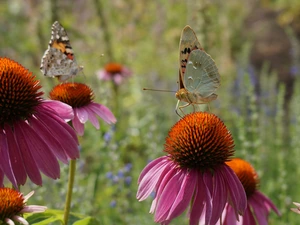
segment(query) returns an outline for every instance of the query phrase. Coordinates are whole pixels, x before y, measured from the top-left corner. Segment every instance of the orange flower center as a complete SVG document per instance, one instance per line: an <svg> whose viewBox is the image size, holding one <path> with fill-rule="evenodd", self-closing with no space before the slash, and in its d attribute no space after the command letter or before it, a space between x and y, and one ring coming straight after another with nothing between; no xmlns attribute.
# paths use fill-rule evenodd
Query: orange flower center
<svg viewBox="0 0 300 225"><path fill-rule="evenodd" d="M93 100L94 96L92 89L87 86L87 85L80 83L65 83L58 85L53 88L50 93L50 99L55 100L57 100L65 103L73 107L73 108L80 107L87 105Z"/></svg>
<svg viewBox="0 0 300 225"><path fill-rule="evenodd" d="M106 65L105 68L105 69L107 72L112 74L121 73L122 69L122 65L117 63L110 63Z"/></svg>
<svg viewBox="0 0 300 225"><path fill-rule="evenodd" d="M43 92L38 92L41 87L39 84L39 81L35 80L35 76L25 68L21 65L14 61L7 58L0 58L0 100L1 98L0 107L0 126L3 127L5 123L12 125L16 121L20 120L24 120L30 116L34 113L34 108L39 104L41 100L40 96L43 95Z"/></svg>
<svg viewBox="0 0 300 225"><path fill-rule="evenodd" d="M244 160L237 158L235 158L230 161L225 163L235 172L235 173L241 182L245 190L247 197L251 196L255 191L256 190L259 183L259 180L256 172L252 166L251 165L251 164Z"/></svg>
<svg viewBox="0 0 300 225"><path fill-rule="evenodd" d="M212 169L216 166L222 164L230 158L233 154L234 142L230 133L222 121L218 117L213 114L202 112L195 112L197 113L192 113L185 116L172 127L166 139L165 147L164 151L170 154L171 159L184 168L196 168L201 170Z"/></svg>
<svg viewBox="0 0 300 225"><path fill-rule="evenodd" d="M25 203L24 202L23 194L13 189L7 188L0 188L0 200L1 198L0 205L0 221L4 221L6 217L7 218L11 218L16 215L20 214L20 212L24 207Z"/></svg>

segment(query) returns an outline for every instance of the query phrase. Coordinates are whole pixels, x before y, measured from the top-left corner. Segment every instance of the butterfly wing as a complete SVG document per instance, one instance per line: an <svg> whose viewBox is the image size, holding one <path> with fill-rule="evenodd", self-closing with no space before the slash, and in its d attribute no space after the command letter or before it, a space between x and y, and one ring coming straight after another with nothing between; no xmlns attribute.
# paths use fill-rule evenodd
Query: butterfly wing
<svg viewBox="0 0 300 225"><path fill-rule="evenodd" d="M219 73L214 61L210 55L199 49L196 49L191 52L189 56L187 61L185 74L184 76L183 83L186 89L190 92L196 93L196 94L201 96L202 98L206 98L212 95L220 85L220 77Z"/></svg>
<svg viewBox="0 0 300 225"><path fill-rule="evenodd" d="M55 48L49 47L46 51L42 59L41 68L42 73L46 76L55 77L56 75L61 82L66 80L73 76L77 75L82 69L82 67L78 67L78 65L73 61L69 59L68 59L66 55L61 53L61 51Z"/></svg>
<svg viewBox="0 0 300 225"><path fill-rule="evenodd" d="M73 52L67 33L63 27L60 23L56 21L52 26L52 33L51 38L49 42L48 48L45 52L43 57L42 57L40 69L45 76L55 77L56 75L60 81L64 81L68 79L72 76L76 76L83 68L77 64Z"/></svg>
<svg viewBox="0 0 300 225"><path fill-rule="evenodd" d="M197 38L196 34L195 33L191 27L187 25L188 26L185 26L182 32L179 45L179 52L180 50L179 57L179 61L180 75L182 79L183 80L184 80L184 76L189 55L192 51L196 49L200 49L203 50L203 49L200 43Z"/></svg>

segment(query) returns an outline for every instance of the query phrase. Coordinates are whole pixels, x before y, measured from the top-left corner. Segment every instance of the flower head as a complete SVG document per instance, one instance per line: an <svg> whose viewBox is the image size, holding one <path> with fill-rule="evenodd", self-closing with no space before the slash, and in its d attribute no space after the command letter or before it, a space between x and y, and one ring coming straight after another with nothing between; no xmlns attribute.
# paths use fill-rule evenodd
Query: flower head
<svg viewBox="0 0 300 225"><path fill-rule="evenodd" d="M137 197L140 201L145 200L154 190L155 196L150 210L151 214L155 212L155 221L164 224L169 224L171 220L181 214L190 204L189 216L191 225L198 224L203 217L206 225L213 225L218 221L227 202L229 201L233 208L237 218L238 214L242 214L246 207L246 196L242 186L235 174L225 163L233 154L234 143L231 135L222 121L216 116L212 114L201 112L197 112L185 116L172 127L167 137L164 150L168 155L159 158L149 163L142 172L139 178L139 185Z"/></svg>
<svg viewBox="0 0 300 225"><path fill-rule="evenodd" d="M27 175L35 184L42 185L42 178L40 172L42 172L49 177L55 179L59 178L60 174L60 168L57 158L66 164L69 159L79 158L78 141L75 132L63 119L72 119L73 115L71 107L60 102L54 101L46 101L41 98L42 93L40 89L39 81L35 80L35 76L21 65L7 58L0 58L0 97L1 101L0 106L0 185L2 184L4 175L9 179L16 188L26 182Z"/></svg>
<svg viewBox="0 0 300 225"><path fill-rule="evenodd" d="M260 224L258 225L268 224L268 216L271 210L275 211L279 215L281 214L276 207L270 199L257 190L258 184L259 182L257 174L253 167L249 163L244 160L236 158L226 163L236 174L241 182L245 190L247 197L247 208L243 216L240 217L240 222L238 222L232 217L234 216L232 208L229 204L224 211L223 222L224 225L249 225Z"/></svg>
<svg viewBox="0 0 300 225"><path fill-rule="evenodd" d="M124 79L131 76L132 74L130 70L121 64L112 62L107 64L104 69L97 71L96 74L97 74L99 79L102 80L113 80L115 84L120 85Z"/></svg>
<svg viewBox="0 0 300 225"><path fill-rule="evenodd" d="M79 135L84 135L84 125L89 119L93 125L96 129L100 128L98 120L96 116L97 115L103 119L107 124L115 123L116 119L112 113L108 108L103 105L93 102L94 96L93 91L87 85L80 83L64 83L54 87L50 93L50 98L53 100L57 100L65 103L73 107L74 113L74 117L72 120L72 125Z"/></svg>
<svg viewBox="0 0 300 225"><path fill-rule="evenodd" d="M30 192L29 194L25 196L21 193L13 189L7 188L0 188L0 223L6 223L10 225L15 225L14 221L22 224L27 225L29 224L21 215L25 213L38 213L43 212L48 208L44 206L32 205L26 205L27 201L34 193L34 191Z"/></svg>

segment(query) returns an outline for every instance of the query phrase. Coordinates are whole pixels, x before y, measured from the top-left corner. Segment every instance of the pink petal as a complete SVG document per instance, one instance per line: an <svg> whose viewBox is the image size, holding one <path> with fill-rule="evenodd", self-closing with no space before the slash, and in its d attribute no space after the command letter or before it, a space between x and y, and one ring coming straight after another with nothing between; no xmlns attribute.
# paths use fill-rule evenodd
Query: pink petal
<svg viewBox="0 0 300 225"><path fill-rule="evenodd" d="M91 122L93 126L97 129L101 128L100 127L99 122L94 112L87 107L86 106L86 110L88 114L88 118Z"/></svg>
<svg viewBox="0 0 300 225"><path fill-rule="evenodd" d="M9 155L12 169L16 179L18 185L24 185L26 181L27 175L25 171L24 164L20 151L17 141L19 139L15 139L15 137L9 125L5 124L4 129L5 129L8 146Z"/></svg>
<svg viewBox="0 0 300 225"><path fill-rule="evenodd" d="M154 199L152 202L150 210L150 213L154 213L155 210L157 206L158 201L159 201L163 191L164 191L166 185L172 177L176 174L177 170L174 166L173 166L171 161L167 160L165 163L165 167L163 172L159 179L155 188L156 192L156 194Z"/></svg>
<svg viewBox="0 0 300 225"><path fill-rule="evenodd" d="M27 142L29 141L26 134L23 133L21 128L22 124L20 123L19 123L15 125L15 137L17 137L22 156L24 163L25 168L28 176L32 182L38 185L42 185L42 178L38 167L31 153L31 149L28 147L28 143ZM37 135L39 134L34 133Z"/></svg>
<svg viewBox="0 0 300 225"><path fill-rule="evenodd" d="M48 146L44 143L40 137L27 123L23 122L23 124L18 128L23 131L21 133L26 134L28 147L30 150L35 162L37 163L39 169L47 176L54 179L59 178L60 172L60 168L57 160Z"/></svg>
<svg viewBox="0 0 300 225"><path fill-rule="evenodd" d="M106 70L98 70L96 73L99 79L102 80L111 80L111 74L106 72Z"/></svg>
<svg viewBox="0 0 300 225"><path fill-rule="evenodd" d="M186 171L185 175L184 173L184 178L181 185L179 192L170 210L170 212L167 218L167 220L171 220L176 217L180 215L188 206L191 201L192 197L194 194L195 187L197 182L197 175L195 174L195 170L189 170L191 171Z"/></svg>
<svg viewBox="0 0 300 225"><path fill-rule="evenodd" d="M236 217L238 220L238 214L243 214L247 206L247 200L245 192L243 187L240 181L230 167L226 165L222 165L222 168L219 170L223 173L223 177L227 177L224 180L226 183L227 188L229 192L229 198L231 201L232 206L234 209L236 213Z"/></svg>
<svg viewBox="0 0 300 225"><path fill-rule="evenodd" d="M6 176L10 181L16 189L18 189L18 185L13 171L12 168L9 156L9 152L8 148L6 135L2 132L4 131L2 129L0 132L0 166L1 170ZM0 176L3 177L3 176L4 175ZM2 179L3 181L3 178ZM3 185L3 182L2 183Z"/></svg>
<svg viewBox="0 0 300 225"><path fill-rule="evenodd" d="M117 121L115 117L109 109L103 105L95 103L94 104L93 102L89 104L89 108L93 111L107 123L109 124L114 123L118 122Z"/></svg>
<svg viewBox="0 0 300 225"><path fill-rule="evenodd" d="M85 107L80 107L82 108L74 108L74 112L79 121L84 124L88 119L88 114L86 110L85 111Z"/></svg>
<svg viewBox="0 0 300 225"><path fill-rule="evenodd" d="M63 119L68 121L69 120L73 119L74 115L72 107L62 102L54 100L44 100L43 103L38 107L46 107L49 109L53 110Z"/></svg>
<svg viewBox="0 0 300 225"><path fill-rule="evenodd" d="M221 172L220 173L219 168L216 168L213 175L214 183L214 185L212 197L212 204L213 208L212 215L211 224L216 224L220 217L225 206L227 201L227 197L228 193L227 188L225 184L225 182Z"/></svg>
<svg viewBox="0 0 300 225"><path fill-rule="evenodd" d="M281 214L277 208L270 199L259 191L256 191L254 195L253 194L253 198L257 201L259 201L264 202L264 206L265 205L269 208L273 209L273 210L279 217Z"/></svg>
<svg viewBox="0 0 300 225"><path fill-rule="evenodd" d="M66 153L66 149L63 147L68 147L60 144L58 140L55 137L44 123L32 117L29 121L30 124L34 130L38 131L39 135L40 136L41 136L43 140L49 147L55 155L60 160L64 163L68 163L68 157Z"/></svg>
<svg viewBox="0 0 300 225"><path fill-rule="evenodd" d="M78 141L77 137L73 129L66 123L62 120L60 120L57 116L53 114L49 114L48 112L40 112L35 114L36 118L38 119L41 124L42 122L46 128L47 126L47 128L53 137L58 141L65 151L65 152L68 156L68 157L72 159L79 158Z"/></svg>
<svg viewBox="0 0 300 225"><path fill-rule="evenodd" d="M268 225L268 220L269 210L263 203L262 199L258 200L258 201L253 199L252 196L256 194L254 193L253 195L248 198L248 205L251 206L252 209L259 224L262 225Z"/></svg>
<svg viewBox="0 0 300 225"><path fill-rule="evenodd" d="M152 167L148 172L149 173L144 174L143 178L140 181L140 183L138 189L137 196L136 196L139 201L141 201L147 198L152 192L156 186L158 181L160 180L160 176L162 175L165 170L166 165L164 162L160 162Z"/></svg>
<svg viewBox="0 0 300 225"><path fill-rule="evenodd" d="M74 128L79 136L83 136L84 132L84 124L80 122L77 116L77 115L76 113L72 121L73 128Z"/></svg>
<svg viewBox="0 0 300 225"><path fill-rule="evenodd" d="M256 224L256 222L251 210L249 206L248 206L245 211L243 217L242 215L241 223L239 224L244 225L251 225ZM257 224L261 225L260 223Z"/></svg>
<svg viewBox="0 0 300 225"><path fill-rule="evenodd" d="M195 190L195 194L193 202L191 207L190 214L190 225L198 225L199 223L200 218L203 213L203 210L205 205L205 201L207 193L209 193L209 190L207 190L207 186L205 185L201 174L196 174L198 175L197 182L198 180Z"/></svg>
<svg viewBox="0 0 300 225"><path fill-rule="evenodd" d="M170 213L170 209L176 198L180 190L181 184L184 178L184 174L181 170L177 170L177 173L171 177L171 178L164 188L162 193L160 197L160 201L158 203L155 216L155 222L162 222L166 220L169 213Z"/></svg>
<svg viewBox="0 0 300 225"><path fill-rule="evenodd" d="M206 194L206 198L205 205L206 209L205 214L205 224L213 224L211 223L212 215L212 208L213 206L212 201L212 197L211 192L213 189L213 179L212 175L210 171L205 171L203 174L203 181L205 186Z"/></svg>
<svg viewBox="0 0 300 225"><path fill-rule="evenodd" d="M113 77L114 82L118 85L120 85L122 83L123 77L119 74L115 74Z"/></svg>
<svg viewBox="0 0 300 225"><path fill-rule="evenodd" d="M146 174L157 164L163 162L161 161L165 161L167 157L165 156L158 158L152 161L148 164L146 166L142 171L138 179L138 184L139 184L141 180L142 180L145 175Z"/></svg>

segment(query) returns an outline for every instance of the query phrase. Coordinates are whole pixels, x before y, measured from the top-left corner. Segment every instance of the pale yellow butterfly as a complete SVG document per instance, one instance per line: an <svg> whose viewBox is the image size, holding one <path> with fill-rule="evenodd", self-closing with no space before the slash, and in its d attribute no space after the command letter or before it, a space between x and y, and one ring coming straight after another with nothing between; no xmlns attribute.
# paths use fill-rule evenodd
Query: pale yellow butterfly
<svg viewBox="0 0 300 225"><path fill-rule="evenodd" d="M220 76L217 68L213 59L205 52L197 38L195 33L191 27L187 25L183 30L181 36L179 47L180 52L179 55L179 89L175 95L178 100L176 107L176 111L187 106L197 104L206 104L213 100L217 99L215 92L220 85ZM187 104L179 107L180 100L186 102Z"/></svg>

